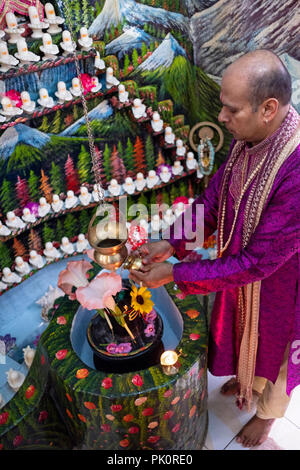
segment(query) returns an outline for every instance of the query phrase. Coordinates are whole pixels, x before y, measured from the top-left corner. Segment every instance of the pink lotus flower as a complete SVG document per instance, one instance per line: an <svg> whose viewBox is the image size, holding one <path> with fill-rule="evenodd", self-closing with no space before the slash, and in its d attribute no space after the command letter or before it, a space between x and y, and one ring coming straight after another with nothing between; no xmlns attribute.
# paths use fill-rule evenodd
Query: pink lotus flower
<svg viewBox="0 0 300 470"><path fill-rule="evenodd" d="M167 411L164 415L163 418L164 420L168 420L169 419L173 416L174 412L170 410L171 411Z"/></svg>
<svg viewBox="0 0 300 470"><path fill-rule="evenodd" d="M145 416L152 416L153 414L153 408L149 407L151 408L147 408L142 411L142 415Z"/></svg>
<svg viewBox="0 0 300 470"><path fill-rule="evenodd" d="M66 356L68 352L68 350L67 349L63 349L58 351L57 351L55 355L58 360L63 360Z"/></svg>
<svg viewBox="0 0 300 470"><path fill-rule="evenodd" d="M101 427L101 429L105 432L110 432L111 428L111 427L110 425L105 423L106 424L102 424Z"/></svg>
<svg viewBox="0 0 300 470"><path fill-rule="evenodd" d="M76 297L77 299L83 307L89 310L97 309L108 308L114 309L115 304L112 296L117 294L122 288L122 281L121 276L113 272L109 273L105 272L100 274L87 285L84 287L79 287L76 291Z"/></svg>
<svg viewBox="0 0 300 470"><path fill-rule="evenodd" d="M81 73L83 74L80 74L80 77L84 91L84 95L85 94L88 92L90 92L94 85L93 86L92 78L89 74L85 73Z"/></svg>
<svg viewBox="0 0 300 470"><path fill-rule="evenodd" d="M64 316L61 316L57 317L57 324L61 325L65 325L67 322L66 318Z"/></svg>
<svg viewBox="0 0 300 470"><path fill-rule="evenodd" d="M151 436L146 440L150 443L156 443L160 438L160 436Z"/></svg>
<svg viewBox="0 0 300 470"><path fill-rule="evenodd" d="M129 428L128 431L130 434L135 434L139 432L139 427L135 426L133 426Z"/></svg>
<svg viewBox="0 0 300 470"><path fill-rule="evenodd" d="M117 350L117 344L113 343L111 343L106 347L106 351L110 354L115 354Z"/></svg>
<svg viewBox="0 0 300 470"><path fill-rule="evenodd" d="M58 287L64 291L69 297L70 300L75 300L76 294L72 292L72 288L75 287L79 288L88 285L88 281L86 275L87 271L93 267L92 264L85 260L79 261L72 261L67 264L67 268L60 272L58 282Z"/></svg>

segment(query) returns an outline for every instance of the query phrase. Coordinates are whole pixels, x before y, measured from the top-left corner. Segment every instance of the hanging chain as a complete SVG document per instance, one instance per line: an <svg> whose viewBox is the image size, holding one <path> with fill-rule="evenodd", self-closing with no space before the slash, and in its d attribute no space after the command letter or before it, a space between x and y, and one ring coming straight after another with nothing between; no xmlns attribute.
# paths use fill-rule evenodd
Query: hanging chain
<svg viewBox="0 0 300 470"><path fill-rule="evenodd" d="M79 61L75 48L74 47L73 55L75 62L77 77L79 80L81 95L81 100L83 107L87 130L90 152L92 160L92 168L95 178L97 191L99 199L99 202L104 203L104 191L101 184L101 167L100 156L97 152L95 147L94 138L91 127L90 121L88 116L88 112L87 103L84 94L84 90L81 78L80 68ZM73 27L72 19L70 9L69 0L65 1L65 8L68 26L71 37L73 44L76 44L76 39Z"/></svg>

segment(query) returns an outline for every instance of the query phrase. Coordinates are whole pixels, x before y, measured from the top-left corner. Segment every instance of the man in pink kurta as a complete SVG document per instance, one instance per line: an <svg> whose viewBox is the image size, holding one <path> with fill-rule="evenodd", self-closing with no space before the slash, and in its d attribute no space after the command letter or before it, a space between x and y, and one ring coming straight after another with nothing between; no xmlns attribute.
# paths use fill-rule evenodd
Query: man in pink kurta
<svg viewBox="0 0 300 470"><path fill-rule="evenodd" d="M217 292L211 316L208 362L210 372L216 376L235 375L240 352L238 329L238 288L261 280L259 310L258 341L254 376L264 378L279 405L268 404L269 396L266 391L261 410L240 433L239 440L245 447L262 443L266 438L275 418L283 416L292 390L300 383L300 294L299 290L300 268L299 250L300 232L300 164L299 115L290 105L290 79L286 70L277 57L269 51L256 51L242 57L228 68L222 80L221 95L222 108L219 118L235 136L227 159L212 178L205 192L194 201L188 221L184 221L185 233L179 233L175 223L167 240L145 245L141 250L145 266L141 271L133 271L131 277L137 282L141 281L149 287L156 287L174 280L184 295ZM224 174L236 143L240 145L240 152L231 169L226 196L226 215L222 232L223 240L229 242L222 256L214 260L184 261L173 265L163 262L174 252L180 261L189 254L186 243L199 224L196 215L196 206L204 204L204 239L219 229L221 213L220 202ZM246 221L245 214L252 214L247 202L262 180L253 179L248 187L242 185L262 161L265 155L272 155L284 139L288 141L296 136L296 143L279 168L265 202L259 221L246 246L242 243ZM234 223L235 209L243 188L247 188L241 198L237 218ZM262 97L258 96L272 83L273 88ZM285 87L280 83L280 74ZM282 383L278 388L279 376ZM259 103L253 104L254 97ZM252 86L251 78L257 86Z"/></svg>

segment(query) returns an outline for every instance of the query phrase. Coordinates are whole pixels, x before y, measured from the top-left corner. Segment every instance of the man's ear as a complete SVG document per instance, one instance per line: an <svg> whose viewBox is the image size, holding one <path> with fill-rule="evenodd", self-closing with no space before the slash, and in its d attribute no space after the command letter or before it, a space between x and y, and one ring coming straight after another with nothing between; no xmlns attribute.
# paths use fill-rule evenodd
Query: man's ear
<svg viewBox="0 0 300 470"><path fill-rule="evenodd" d="M277 113L278 112L279 104L278 100L275 98L268 98L268 99L263 102L265 103L262 103L262 117L265 122L269 122L273 120Z"/></svg>

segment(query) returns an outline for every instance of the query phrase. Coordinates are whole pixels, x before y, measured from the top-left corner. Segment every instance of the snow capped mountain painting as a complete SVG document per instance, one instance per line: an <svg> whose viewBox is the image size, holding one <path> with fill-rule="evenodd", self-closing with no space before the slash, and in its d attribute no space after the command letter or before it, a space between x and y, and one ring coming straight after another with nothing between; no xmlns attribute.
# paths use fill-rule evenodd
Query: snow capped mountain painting
<svg viewBox="0 0 300 470"><path fill-rule="evenodd" d="M36 148L41 149L51 138L46 134L28 126L20 123L6 129L0 138L0 158L6 159L10 157L18 143L19 144L26 144Z"/></svg>
<svg viewBox="0 0 300 470"><path fill-rule="evenodd" d="M120 59L127 53L131 53L135 49L140 50L143 43L149 46L155 39L144 31L136 27L125 26L121 35L107 44L105 48L105 53L116 55Z"/></svg>
<svg viewBox="0 0 300 470"><path fill-rule="evenodd" d="M155 70L159 67L167 68L171 66L176 56L183 56L187 58L186 51L183 49L172 35L171 33L168 33L164 40L162 42L149 58L138 67L137 71L148 70Z"/></svg>
<svg viewBox="0 0 300 470"><path fill-rule="evenodd" d="M100 14L95 19L89 28L89 34L98 38L102 38L106 29L109 29L111 25L116 25L125 21L127 24L141 28L143 28L145 23L152 23L163 28L176 29L188 34L188 27L189 23L187 18L181 14L169 11L162 8L156 8L139 3L133 0L106 0L106 1Z"/></svg>
<svg viewBox="0 0 300 470"><path fill-rule="evenodd" d="M107 118L112 115L113 111L111 106L109 105L107 100L104 100L91 111L88 113L88 117L90 121L95 120L101 120ZM79 119L60 133L60 136L71 136L75 134L82 124L85 124L85 118L83 115L83 117Z"/></svg>

